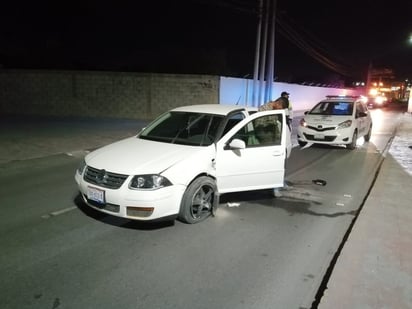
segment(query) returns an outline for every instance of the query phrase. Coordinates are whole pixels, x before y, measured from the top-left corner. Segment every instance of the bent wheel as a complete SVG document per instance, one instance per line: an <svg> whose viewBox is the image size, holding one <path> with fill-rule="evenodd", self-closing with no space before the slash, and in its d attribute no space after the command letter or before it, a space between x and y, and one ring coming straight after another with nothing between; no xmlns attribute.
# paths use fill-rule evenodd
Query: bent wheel
<svg viewBox="0 0 412 309"><path fill-rule="evenodd" d="M208 217L212 214L213 207L215 200L214 201L217 190L217 187L215 181L209 177L203 176L194 180L188 187L183 195L179 214L178 219L186 223L192 224L197 223L202 221Z"/></svg>

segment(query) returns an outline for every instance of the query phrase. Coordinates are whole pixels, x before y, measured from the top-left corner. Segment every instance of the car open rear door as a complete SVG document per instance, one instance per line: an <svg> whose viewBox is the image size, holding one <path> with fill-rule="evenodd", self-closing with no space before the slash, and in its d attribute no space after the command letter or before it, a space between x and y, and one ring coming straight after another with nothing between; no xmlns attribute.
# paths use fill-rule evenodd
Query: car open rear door
<svg viewBox="0 0 412 309"><path fill-rule="evenodd" d="M284 110L273 110L271 111L258 112L243 120L236 125L224 136L220 140L217 144L215 164L218 188L220 193L283 187L285 169L286 147L287 134L290 134L286 122Z"/></svg>

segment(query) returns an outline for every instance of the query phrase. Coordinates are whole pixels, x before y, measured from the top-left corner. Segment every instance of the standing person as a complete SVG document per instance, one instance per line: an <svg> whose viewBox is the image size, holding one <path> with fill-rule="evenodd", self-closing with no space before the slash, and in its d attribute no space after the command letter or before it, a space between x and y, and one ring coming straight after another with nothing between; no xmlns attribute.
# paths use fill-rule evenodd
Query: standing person
<svg viewBox="0 0 412 309"><path fill-rule="evenodd" d="M282 103L282 108L285 109L286 119L288 125L290 130L291 130L291 125L293 117L293 113L291 104L289 99L290 93L284 91L280 94L282 95L274 102L279 101Z"/></svg>
<svg viewBox="0 0 412 309"><path fill-rule="evenodd" d="M259 111L278 109L285 109L286 121L291 132L291 129L292 131L291 125L293 117L292 110L292 106L289 99L289 93L285 91L283 91L280 97L273 101L270 101L263 105L259 106Z"/></svg>

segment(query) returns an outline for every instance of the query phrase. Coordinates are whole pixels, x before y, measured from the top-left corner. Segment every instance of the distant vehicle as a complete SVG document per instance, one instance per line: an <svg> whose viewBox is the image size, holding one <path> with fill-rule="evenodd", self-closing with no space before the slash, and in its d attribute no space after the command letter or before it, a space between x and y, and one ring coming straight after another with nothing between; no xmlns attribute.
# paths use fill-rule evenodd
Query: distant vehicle
<svg viewBox="0 0 412 309"><path fill-rule="evenodd" d="M96 150L87 155L75 173L75 177L81 196L86 204L98 211L124 218L142 221L173 217L190 224L199 222L211 215L218 204L220 195L229 192L269 189L284 186L285 160L291 153L290 133L283 110L275 110L260 112L255 108L249 108L232 105L207 104L179 107L161 115L134 137L127 138Z"/></svg>
<svg viewBox="0 0 412 309"><path fill-rule="evenodd" d="M372 120L367 107L363 100L357 96L327 96L327 98L319 102L309 111L305 112L304 116L301 120L297 132L298 143L302 147L308 143L338 145L344 145L349 149L355 149L357 138L363 136L365 141L369 141L372 129Z"/></svg>
<svg viewBox="0 0 412 309"><path fill-rule="evenodd" d="M382 95L377 95L375 96L362 96L362 100L367 104L368 108L377 108L386 107L389 102L388 98L386 96Z"/></svg>

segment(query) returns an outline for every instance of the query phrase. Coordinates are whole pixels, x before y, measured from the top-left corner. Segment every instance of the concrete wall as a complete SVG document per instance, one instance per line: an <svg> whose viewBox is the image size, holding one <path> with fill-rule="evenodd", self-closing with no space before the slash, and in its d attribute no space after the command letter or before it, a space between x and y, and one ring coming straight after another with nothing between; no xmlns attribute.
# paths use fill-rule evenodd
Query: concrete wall
<svg viewBox="0 0 412 309"><path fill-rule="evenodd" d="M192 104L219 103L219 77L214 76L198 75L151 74L137 73L109 72L41 71L0 70L0 114L18 114L52 116L74 116L143 119L149 120L173 107Z"/></svg>
<svg viewBox="0 0 412 309"><path fill-rule="evenodd" d="M326 97L326 95L357 95L361 94L362 90L356 89L347 89L324 87L318 87L284 83L274 82L272 85L273 100L279 97L282 91L286 91L290 93L290 100L294 110L306 110L311 108L318 102ZM264 103L263 101L259 103L257 99L255 103L253 97L253 80L247 79L224 77L220 77L220 95L219 102L222 104L233 104L253 106L257 106Z"/></svg>
<svg viewBox="0 0 412 309"><path fill-rule="evenodd" d="M161 74L89 71L52 71L0 70L0 114L8 114L54 116L71 116L117 118L124 118L150 120L173 107L195 104L233 104L255 106L260 104L253 104L252 94L253 80L247 79L200 75ZM306 86L294 84L280 83L272 83L273 99L277 98L283 90L291 93L290 99L295 111L308 109L327 95L334 94L358 94L356 90Z"/></svg>

